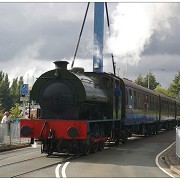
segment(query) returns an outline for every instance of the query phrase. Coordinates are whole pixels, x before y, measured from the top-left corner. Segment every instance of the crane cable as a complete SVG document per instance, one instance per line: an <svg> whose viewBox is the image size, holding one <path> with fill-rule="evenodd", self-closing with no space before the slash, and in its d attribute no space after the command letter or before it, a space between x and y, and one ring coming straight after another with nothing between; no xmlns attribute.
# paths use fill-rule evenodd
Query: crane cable
<svg viewBox="0 0 180 180"><path fill-rule="evenodd" d="M82 33L84 26L87 15L89 7L90 2L88 2L88 3L85 14L83 22L79 36L78 41L75 52L74 57L72 62L71 67L72 68L74 64L77 52L79 45Z"/></svg>
<svg viewBox="0 0 180 180"><path fill-rule="evenodd" d="M110 28L109 17L108 13L107 2L105 2L106 11L107 21L109 33L109 38L110 36ZM111 54L113 67L114 75L116 75L116 67L115 66L114 57L112 53Z"/></svg>

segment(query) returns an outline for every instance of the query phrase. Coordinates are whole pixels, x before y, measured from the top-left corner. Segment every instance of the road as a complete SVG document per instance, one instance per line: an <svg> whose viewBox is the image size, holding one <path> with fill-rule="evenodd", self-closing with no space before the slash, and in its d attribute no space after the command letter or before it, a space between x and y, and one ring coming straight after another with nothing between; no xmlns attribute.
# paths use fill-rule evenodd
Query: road
<svg viewBox="0 0 180 180"><path fill-rule="evenodd" d="M102 177L100 178L107 177L125 178L127 177L132 178L132 177L136 178L140 177L149 178L147 177L156 178L160 177L165 178L170 177L159 169L155 163L155 159L158 154L175 141L175 129L165 132L163 132L158 135L154 135L150 137L144 138L146 137L137 136L129 139L129 141L125 144L121 144L118 146L110 146L106 147L104 151L98 152L95 154L91 154L87 156L76 157L67 155L57 154L53 156L48 156L44 154L40 154L40 147L34 148L31 147L7 152L0 153L0 177L41 177L41 178L45 177L49 178L60 177Z"/></svg>
<svg viewBox="0 0 180 180"><path fill-rule="evenodd" d="M117 147L111 147L103 152L98 152L97 154L93 154L87 157L82 157L75 159L67 166L66 171L66 176L69 177L110 177L123 178L130 177L128 178L135 177L147 177L157 178L159 177L164 178L169 176L167 175L158 168L155 162L156 155L175 141L175 130L173 130L150 137L145 138L139 137L134 138L125 145L121 145Z"/></svg>

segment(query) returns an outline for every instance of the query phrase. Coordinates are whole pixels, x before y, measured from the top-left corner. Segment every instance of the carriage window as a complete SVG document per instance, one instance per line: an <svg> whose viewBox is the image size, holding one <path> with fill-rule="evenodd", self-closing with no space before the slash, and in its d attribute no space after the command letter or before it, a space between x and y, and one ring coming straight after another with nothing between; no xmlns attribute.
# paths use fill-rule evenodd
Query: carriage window
<svg viewBox="0 0 180 180"><path fill-rule="evenodd" d="M167 112L169 112L169 102L167 100Z"/></svg>
<svg viewBox="0 0 180 180"><path fill-rule="evenodd" d="M142 103L141 94L142 93L138 92L138 108L141 109L142 109Z"/></svg>
<svg viewBox="0 0 180 180"><path fill-rule="evenodd" d="M125 93L125 102L127 108L128 105L128 92L126 88Z"/></svg>
<svg viewBox="0 0 180 180"><path fill-rule="evenodd" d="M135 90L134 92L134 109L137 109L137 102L138 104L137 99L137 94Z"/></svg>
<svg viewBox="0 0 180 180"><path fill-rule="evenodd" d="M152 110L152 99L150 95L149 98L149 109Z"/></svg>
<svg viewBox="0 0 180 180"><path fill-rule="evenodd" d="M152 97L152 101L151 106L152 110L154 110L154 97Z"/></svg>
<svg viewBox="0 0 180 180"><path fill-rule="evenodd" d="M158 103L158 99L156 98L154 98L154 110L158 111L158 106L159 108Z"/></svg>
<svg viewBox="0 0 180 180"><path fill-rule="evenodd" d="M133 90L129 89L129 93L128 102L129 108L134 108L132 107L133 105L133 100L132 91Z"/></svg>
<svg viewBox="0 0 180 180"><path fill-rule="evenodd" d="M144 93L143 95L144 103L144 108L146 111L147 107L147 97Z"/></svg>
<svg viewBox="0 0 180 180"><path fill-rule="evenodd" d="M165 107L164 109L165 104L163 100L161 101L162 111L163 113L164 111Z"/></svg>
<svg viewBox="0 0 180 180"><path fill-rule="evenodd" d="M129 89L129 95L132 96L132 91L133 90Z"/></svg>

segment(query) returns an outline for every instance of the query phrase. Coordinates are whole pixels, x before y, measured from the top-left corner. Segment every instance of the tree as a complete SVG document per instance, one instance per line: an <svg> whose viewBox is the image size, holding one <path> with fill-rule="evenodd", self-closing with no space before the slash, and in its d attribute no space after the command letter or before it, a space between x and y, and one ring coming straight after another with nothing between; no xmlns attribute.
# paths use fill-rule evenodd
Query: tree
<svg viewBox="0 0 180 180"><path fill-rule="evenodd" d="M1 84L4 77L4 74L1 70L0 73L0 88L1 90ZM2 91L0 90L0 112L2 112Z"/></svg>
<svg viewBox="0 0 180 180"><path fill-rule="evenodd" d="M19 98L18 94L19 96L18 89L18 78L15 78L15 80L14 78L11 86L10 89L10 94L12 98L12 103L13 105L18 102L19 102L18 99L19 101L18 96Z"/></svg>
<svg viewBox="0 0 180 180"><path fill-rule="evenodd" d="M144 80L143 76L142 76L140 73L135 81L135 83L144 87L145 87Z"/></svg>
<svg viewBox="0 0 180 180"><path fill-rule="evenodd" d="M1 71L0 72L0 112L9 111L11 107L16 106L16 104L20 104L20 85L23 84L23 77L21 76L18 81L18 77L14 79L13 79L11 87L10 88L10 83L8 78L8 74L6 74Z"/></svg>
<svg viewBox="0 0 180 180"><path fill-rule="evenodd" d="M180 71L178 71L177 74L176 74L174 79L170 85L168 89L169 92L172 98L173 97L175 99L179 99L180 101Z"/></svg>
<svg viewBox="0 0 180 180"><path fill-rule="evenodd" d="M12 98L13 102L12 103L13 107L17 102L19 105L20 101L20 85L23 84L23 78L22 75L19 79L18 81L18 78L13 79L13 80L10 90L10 94Z"/></svg>
<svg viewBox="0 0 180 180"><path fill-rule="evenodd" d="M157 93L158 93L162 94L166 96L170 96L169 91L168 90L164 88L159 85L154 89Z"/></svg>
<svg viewBox="0 0 180 180"><path fill-rule="evenodd" d="M150 71L149 75L148 73L144 79L144 82L147 86L145 87L148 87L148 80L149 78L149 89L153 90L159 85L161 84L157 82L155 77Z"/></svg>
<svg viewBox="0 0 180 180"><path fill-rule="evenodd" d="M143 77L140 73L140 76L139 74L136 80L135 79L135 83L147 88L148 86L148 78L149 80L149 89L153 90L159 85L161 84L157 82L155 76L151 73L147 74L143 79Z"/></svg>
<svg viewBox="0 0 180 180"><path fill-rule="evenodd" d="M4 74L1 70L0 72L0 83L1 83L4 77Z"/></svg>
<svg viewBox="0 0 180 180"><path fill-rule="evenodd" d="M0 92L0 107L1 111L5 111L10 109L12 105L12 100L10 96L10 92L9 83L10 85L9 81L8 76L6 73L1 81L0 86L1 91Z"/></svg>

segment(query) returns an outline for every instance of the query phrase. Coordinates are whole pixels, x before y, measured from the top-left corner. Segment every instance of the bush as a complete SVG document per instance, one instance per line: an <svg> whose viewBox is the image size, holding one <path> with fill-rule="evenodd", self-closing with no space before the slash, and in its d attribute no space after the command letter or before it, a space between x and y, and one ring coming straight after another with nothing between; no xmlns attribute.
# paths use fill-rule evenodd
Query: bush
<svg viewBox="0 0 180 180"><path fill-rule="evenodd" d="M11 108L10 113L11 111L10 118L18 118L20 114L19 108L19 104L16 103L14 107Z"/></svg>

